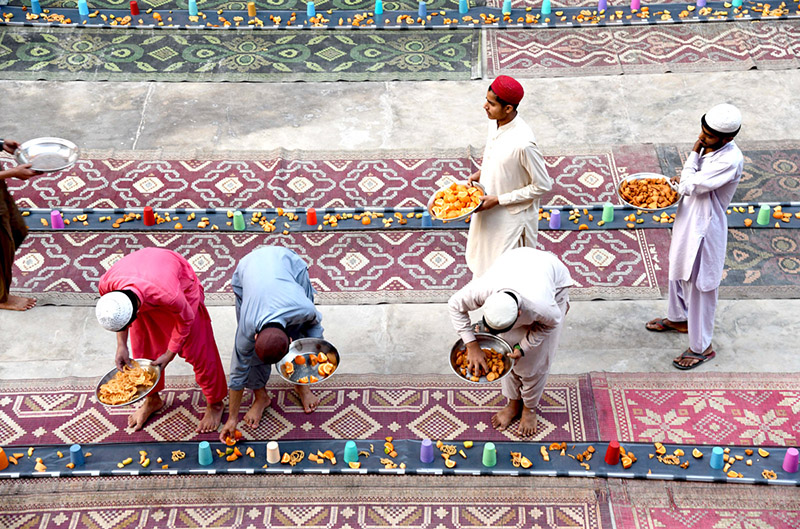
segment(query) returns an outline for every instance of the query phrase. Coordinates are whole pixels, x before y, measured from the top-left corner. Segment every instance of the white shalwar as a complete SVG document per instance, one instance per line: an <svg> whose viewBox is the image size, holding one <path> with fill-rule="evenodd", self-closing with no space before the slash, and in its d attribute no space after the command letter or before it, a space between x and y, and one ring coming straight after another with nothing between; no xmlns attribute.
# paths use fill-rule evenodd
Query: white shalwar
<svg viewBox="0 0 800 529"><path fill-rule="evenodd" d="M473 280L449 299L449 311L453 325L465 344L476 340L468 312L481 308L488 297L496 292L507 291L513 293L519 304L521 313L511 330L499 335L512 346L519 344L525 355L516 361L511 373L502 380L502 392L509 400L522 400L527 409L533 409L540 400L559 340L565 316L569 307L568 289L573 284L568 269L555 255L544 251L525 247L510 250L500 256L483 276Z"/></svg>
<svg viewBox="0 0 800 529"><path fill-rule="evenodd" d="M678 208L673 228L669 257L669 301L667 319L676 322L687 321L690 349L701 355L712 342L716 302L725 261L727 238L727 208L731 202L743 170L743 156L736 143L732 141L721 148L701 157L693 151L684 164L678 189L684 196Z"/></svg>
<svg viewBox="0 0 800 529"><path fill-rule="evenodd" d="M480 183L485 187L487 195L498 196L499 205L489 210L476 213L471 216L466 253L466 261L475 278L481 276L503 252L519 246L536 247L538 227L539 198L552 189L552 182L547 172L544 159L531 129L518 114L511 122L499 127L496 121L490 121L481 170Z"/></svg>

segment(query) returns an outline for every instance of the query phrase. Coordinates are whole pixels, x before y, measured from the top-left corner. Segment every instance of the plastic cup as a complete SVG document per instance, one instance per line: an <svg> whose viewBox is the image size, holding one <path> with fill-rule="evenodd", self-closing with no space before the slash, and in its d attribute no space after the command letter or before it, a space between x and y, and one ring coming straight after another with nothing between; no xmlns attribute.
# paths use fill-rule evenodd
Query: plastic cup
<svg viewBox="0 0 800 529"><path fill-rule="evenodd" d="M761 225L765 225L769 224L770 220L771 209L769 205L762 204L759 209L757 220L757 224Z"/></svg>
<svg viewBox="0 0 800 529"><path fill-rule="evenodd" d="M429 212L425 211L422 215L422 227L432 227L432 220Z"/></svg>
<svg viewBox="0 0 800 529"><path fill-rule="evenodd" d="M697 0L696 5L699 8L705 7L706 5L706 0Z"/></svg>
<svg viewBox="0 0 800 529"><path fill-rule="evenodd" d="M213 462L213 457L210 445L208 441L201 441L198 446L198 461L200 465L205 466L211 465Z"/></svg>
<svg viewBox="0 0 800 529"><path fill-rule="evenodd" d="M268 464L275 464L280 463L281 457L279 446L276 441L270 441L267 445L267 453L266 455Z"/></svg>
<svg viewBox="0 0 800 529"><path fill-rule="evenodd" d="M376 0L375 6L374 9L374 14L377 15L382 15L384 11L383 10L383 4L382 0Z"/></svg>
<svg viewBox="0 0 800 529"><path fill-rule="evenodd" d="M188 5L189 16L198 16L198 12L197 1L195 0L189 0Z"/></svg>
<svg viewBox="0 0 800 529"><path fill-rule="evenodd" d="M491 442L487 442L484 446L482 457L482 462L483 466L488 467L492 467L496 466L497 462L497 453L495 445Z"/></svg>
<svg viewBox="0 0 800 529"><path fill-rule="evenodd" d="M306 14L308 18L316 16L315 5L313 1L308 1L307 3L307 7Z"/></svg>
<svg viewBox="0 0 800 529"><path fill-rule="evenodd" d="M420 449L420 461L427 464L433 462L434 458L433 449L433 445L430 439L423 439Z"/></svg>
<svg viewBox="0 0 800 529"><path fill-rule="evenodd" d="M638 11L640 8L640 4L641 6L640 0L631 0L630 8L632 12Z"/></svg>
<svg viewBox="0 0 800 529"><path fill-rule="evenodd" d="M551 14L551 1L549 0L543 0L542 4L541 13L543 15L547 15Z"/></svg>
<svg viewBox="0 0 800 529"><path fill-rule="evenodd" d="M732 6L735 8L741 8L743 4L743 1L741 0L732 0Z"/></svg>
<svg viewBox="0 0 800 529"><path fill-rule="evenodd" d="M7 456L2 447L0 447L0 471L5 470L8 466L9 462Z"/></svg>
<svg viewBox="0 0 800 529"><path fill-rule="evenodd" d="M79 15L82 16L88 16L89 12L88 5L86 1L87 0L78 0L78 5Z"/></svg>
<svg viewBox="0 0 800 529"><path fill-rule="evenodd" d="M503 1L502 10L502 14L505 15L510 15L511 13L511 0L505 0Z"/></svg>
<svg viewBox="0 0 800 529"><path fill-rule="evenodd" d="M614 208L612 204L607 202L603 207L602 219L604 223L609 223L614 221Z"/></svg>
<svg viewBox="0 0 800 529"><path fill-rule="evenodd" d="M616 465L619 463L620 455L620 446L617 440L611 440L608 445L605 456L605 462L609 465Z"/></svg>
<svg viewBox="0 0 800 529"><path fill-rule="evenodd" d="M42 8L41 8L39 0L31 0L31 12L34 14L41 14L42 12Z"/></svg>
<svg viewBox="0 0 800 529"><path fill-rule="evenodd" d="M560 210L555 209L550 211L549 228L555 230L559 229L561 226L561 217Z"/></svg>
<svg viewBox="0 0 800 529"><path fill-rule="evenodd" d="M235 211L233 219L233 226L236 231L244 231L246 228L245 222L241 211Z"/></svg>
<svg viewBox="0 0 800 529"><path fill-rule="evenodd" d="M607 8L607 0L599 0L598 3L598 12L600 13L604 12Z"/></svg>
<svg viewBox="0 0 800 529"><path fill-rule="evenodd" d="M143 221L145 226L152 226L156 224L155 216L152 207L146 206L143 211Z"/></svg>
<svg viewBox="0 0 800 529"><path fill-rule="evenodd" d="M420 0L418 10L418 16L421 18L426 18L427 16L427 9L426 4L424 0Z"/></svg>
<svg viewBox="0 0 800 529"><path fill-rule="evenodd" d="M251 17L256 17L257 15L257 11L256 6L254 2L248 2L247 5L248 16Z"/></svg>
<svg viewBox="0 0 800 529"><path fill-rule="evenodd" d="M723 453L723 449L720 447L713 447L710 461L710 465L712 469L716 469L718 470L724 467Z"/></svg>
<svg viewBox="0 0 800 529"><path fill-rule="evenodd" d="M62 216L60 212L56 210L51 210L51 227L54 229L64 229L65 227Z"/></svg>
<svg viewBox="0 0 800 529"><path fill-rule="evenodd" d="M79 444L73 444L70 448L70 460L72 464L76 467L82 466L85 464L85 460L82 448Z"/></svg>
<svg viewBox="0 0 800 529"><path fill-rule="evenodd" d="M469 9L468 0L459 0L459 13L463 15L464 14L468 13Z"/></svg>
<svg viewBox="0 0 800 529"><path fill-rule="evenodd" d="M789 473L796 473L798 470L798 457L799 453L797 448L792 447L787 450L782 466L783 470Z"/></svg>
<svg viewBox="0 0 800 529"><path fill-rule="evenodd" d="M353 441L347 441L344 451L344 459L345 463L358 462L358 451L356 443Z"/></svg>
<svg viewBox="0 0 800 529"><path fill-rule="evenodd" d="M135 0L131 0L130 3L130 11L132 16L137 16L141 13L138 6L138 2Z"/></svg>
<svg viewBox="0 0 800 529"><path fill-rule="evenodd" d="M318 223L317 219L317 215L315 209L313 208L308 208L306 212L306 223L310 226L315 225Z"/></svg>

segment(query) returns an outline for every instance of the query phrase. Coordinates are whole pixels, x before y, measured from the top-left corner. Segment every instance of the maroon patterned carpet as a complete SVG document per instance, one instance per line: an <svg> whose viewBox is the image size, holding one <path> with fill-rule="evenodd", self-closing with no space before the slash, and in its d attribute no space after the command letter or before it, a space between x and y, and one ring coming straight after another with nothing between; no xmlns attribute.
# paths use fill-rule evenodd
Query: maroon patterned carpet
<svg viewBox="0 0 800 529"><path fill-rule="evenodd" d="M210 303L231 303L229 278L239 259L262 243L289 246L305 258L322 303L442 302L471 278L464 261L466 225L449 230L422 231L312 232L267 235L254 233L37 232L30 235L16 256L13 287L21 293L36 295L42 303L92 304L100 276L121 256L141 247L158 246L172 249L188 257L204 284ZM359 158L279 152L242 159L181 160L177 155L158 159L155 153L137 152L105 157L93 152L67 172L43 175L24 184L15 182L12 192L22 207L205 207L240 207L421 206L444 181L466 178L476 168L470 150L427 157L405 153L368 153ZM657 229L629 231L540 232L540 243L564 259L576 282L573 299L659 299L665 291L670 231ZM683 161L685 149L672 146L625 146L585 153L547 154L546 161L555 184L544 203L555 205L617 202L614 185L626 175L638 172L676 173ZM800 294L796 279L800 264L797 254L800 236L797 230L741 230L730 230L730 249L722 289L722 296L786 297ZM746 150L746 169L735 201L800 199L800 149L755 146Z"/></svg>
<svg viewBox="0 0 800 529"><path fill-rule="evenodd" d="M640 27L595 28L545 30L489 30L486 38L487 77L505 74L520 77L560 77L675 72L735 71L754 69L792 69L800 67L797 57L800 52L800 21L776 21L757 23L702 24Z"/></svg>
<svg viewBox="0 0 800 529"><path fill-rule="evenodd" d="M257 430L239 425L246 439L372 439L390 436L409 439L429 438L436 439L517 440L513 427L502 434L491 427L489 418L506 403L497 387L484 388L447 376L384 377L376 375L351 375L321 386L316 391L322 402L313 414L305 415L295 394L275 377L267 389L274 398ZM0 382L0 445L140 442L217 439L217 434L198 434L194 432L206 403L193 377L171 377L163 394L166 406L155 415L144 430L134 433L126 431L129 408L108 408L99 404L94 395L97 379L70 379L53 382L35 381ZM550 377L539 407L539 428L535 440L561 440L586 441L598 437L588 376L555 375ZM248 408L252 392L247 392L243 407Z"/></svg>

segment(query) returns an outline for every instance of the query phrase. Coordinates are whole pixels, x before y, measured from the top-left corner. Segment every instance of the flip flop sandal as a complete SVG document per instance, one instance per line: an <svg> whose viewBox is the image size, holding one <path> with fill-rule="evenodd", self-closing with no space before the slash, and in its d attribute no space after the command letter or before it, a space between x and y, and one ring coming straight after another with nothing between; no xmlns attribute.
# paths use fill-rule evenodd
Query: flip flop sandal
<svg viewBox="0 0 800 529"><path fill-rule="evenodd" d="M680 330L672 326L669 326L664 323L668 320L665 318L657 318L646 323L646 330L653 332L676 332L686 334L688 333L688 330Z"/></svg>
<svg viewBox="0 0 800 529"><path fill-rule="evenodd" d="M712 349L707 355L695 353L688 349L681 354L680 359L694 359L699 361L695 363L687 366L681 365L678 361L674 360L672 362L674 367L680 370L690 370L714 358L716 354Z"/></svg>

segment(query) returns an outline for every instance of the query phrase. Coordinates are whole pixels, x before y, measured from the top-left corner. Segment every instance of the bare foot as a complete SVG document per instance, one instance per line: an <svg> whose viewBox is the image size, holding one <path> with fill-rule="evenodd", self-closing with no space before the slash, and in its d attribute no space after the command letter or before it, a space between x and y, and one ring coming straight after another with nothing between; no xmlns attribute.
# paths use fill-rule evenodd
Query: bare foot
<svg viewBox="0 0 800 529"><path fill-rule="evenodd" d="M518 435L521 437L528 437L535 434L537 425L537 416L536 411L528 408L529 407L523 405L518 431Z"/></svg>
<svg viewBox="0 0 800 529"><path fill-rule="evenodd" d="M264 388L254 391L254 401L250 407L250 408L244 417L244 421L246 425L254 429L257 428L265 410L271 403L271 397L268 396L266 390Z"/></svg>
<svg viewBox="0 0 800 529"><path fill-rule="evenodd" d="M309 387L305 385L295 385L295 389L302 403L305 413L312 413L318 406L320 399L312 393Z"/></svg>
<svg viewBox="0 0 800 529"><path fill-rule="evenodd" d="M224 408L224 404L222 401L214 404L207 404L207 406L203 416L195 432L202 433L216 431L220 424Z"/></svg>
<svg viewBox="0 0 800 529"><path fill-rule="evenodd" d="M31 298L9 295L6 302L0 303L0 310L26 311L32 308L36 305L37 301L35 298Z"/></svg>
<svg viewBox="0 0 800 529"><path fill-rule="evenodd" d="M136 431L140 430L151 415L161 409L163 405L163 401L157 392L155 395L151 394L146 397L144 403L133 413L128 417L128 427Z"/></svg>
<svg viewBox="0 0 800 529"><path fill-rule="evenodd" d="M521 412L522 406L522 400L509 400L508 404L491 418L492 426L499 431L504 431Z"/></svg>

